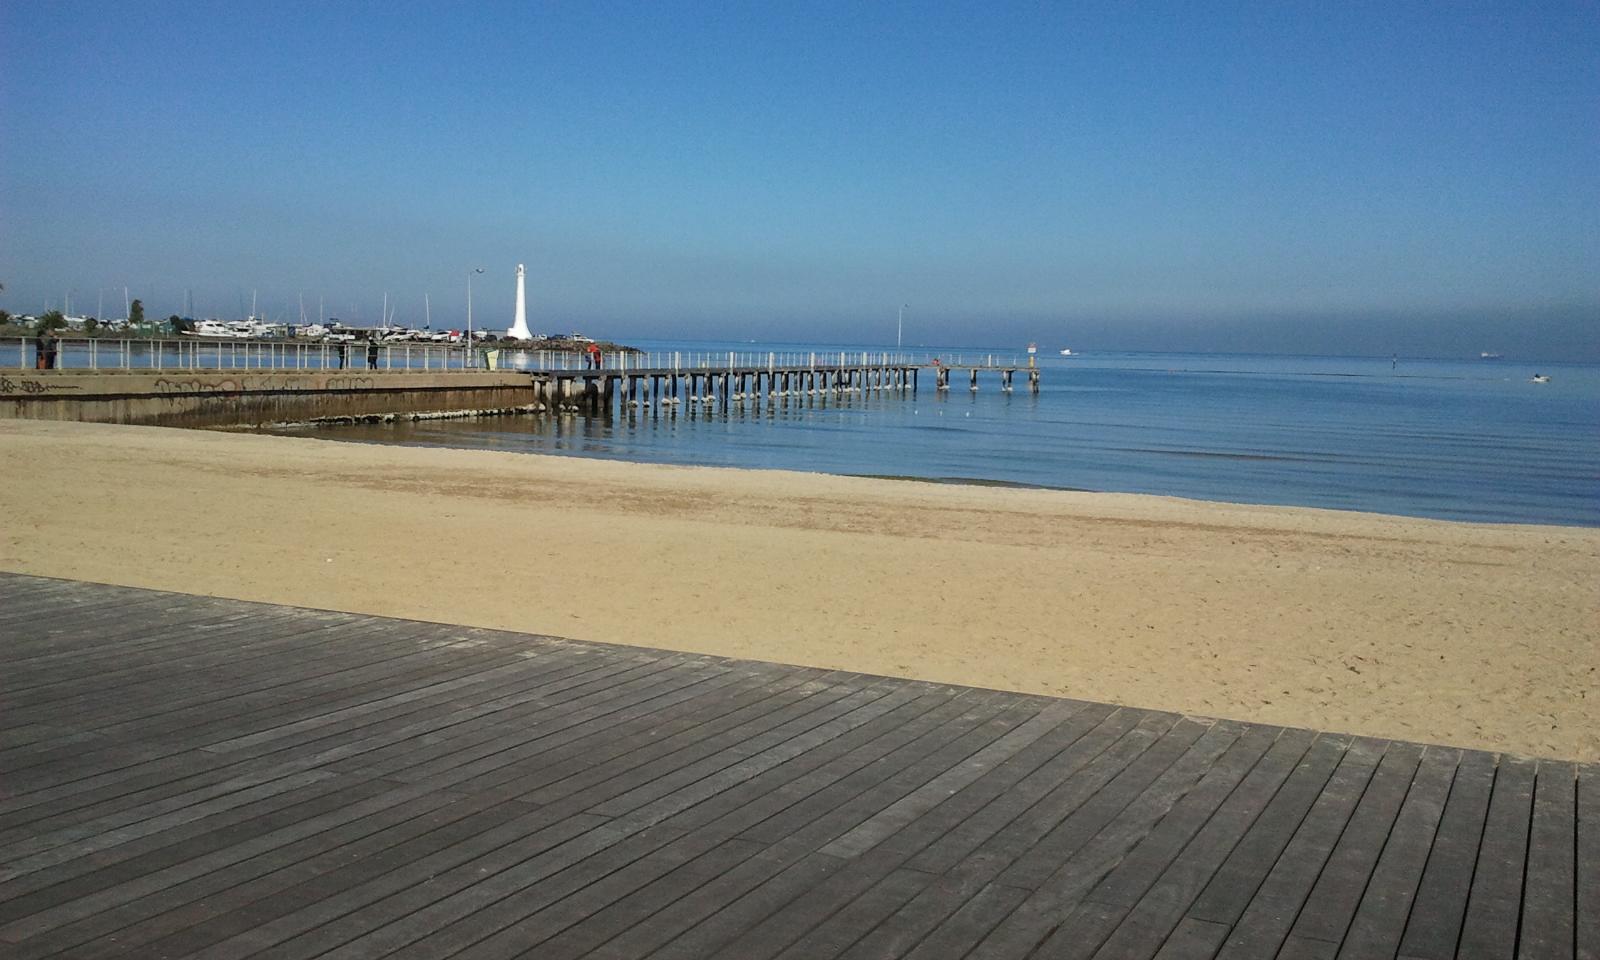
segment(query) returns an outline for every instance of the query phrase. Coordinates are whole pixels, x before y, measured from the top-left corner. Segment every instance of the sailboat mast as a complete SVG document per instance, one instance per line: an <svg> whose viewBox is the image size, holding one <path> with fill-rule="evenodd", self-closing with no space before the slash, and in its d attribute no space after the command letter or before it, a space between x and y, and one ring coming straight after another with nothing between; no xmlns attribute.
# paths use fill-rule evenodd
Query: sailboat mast
<svg viewBox="0 0 1600 960"><path fill-rule="evenodd" d="M431 330L431 304L429 300L429 294L425 292L425 329Z"/></svg>

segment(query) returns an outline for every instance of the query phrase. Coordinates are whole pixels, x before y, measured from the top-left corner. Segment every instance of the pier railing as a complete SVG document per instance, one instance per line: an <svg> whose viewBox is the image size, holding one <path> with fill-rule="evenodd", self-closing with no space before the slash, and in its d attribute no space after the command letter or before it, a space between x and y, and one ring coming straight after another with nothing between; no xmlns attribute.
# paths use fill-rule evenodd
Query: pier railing
<svg viewBox="0 0 1600 960"><path fill-rule="evenodd" d="M575 371L593 367L590 356L580 352L533 350L502 343L458 345L411 342L380 342L374 357L366 341L349 342L191 338L175 339L125 339L62 337L55 339L53 369L120 371L198 370L253 370L272 371L368 369L416 372ZM1000 369L1026 367L1026 358L992 353L951 354L815 350L811 351L613 351L599 355L602 370L710 370L888 366ZM35 339L20 337L0 342L0 369L38 369Z"/></svg>

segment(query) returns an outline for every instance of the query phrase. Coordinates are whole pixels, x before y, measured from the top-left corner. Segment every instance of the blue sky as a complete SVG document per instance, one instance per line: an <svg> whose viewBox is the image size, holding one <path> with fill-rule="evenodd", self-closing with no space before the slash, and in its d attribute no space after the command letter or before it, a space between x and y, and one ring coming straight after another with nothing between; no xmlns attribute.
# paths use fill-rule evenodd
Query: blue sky
<svg viewBox="0 0 1600 960"><path fill-rule="evenodd" d="M1587 3L564 4L4 3L0 15L0 307L35 312L72 294L75 311L92 313L101 291L119 307L124 284L161 314L180 310L188 288L200 313L235 317L257 289L265 313L294 318L300 293L332 315L375 321L385 292L418 324L429 294L437 327L461 323L468 267L486 267L473 292L480 323L508 322L516 262L528 263L533 327L615 337L892 341L896 307L909 303L907 340L935 345L1037 341L1086 349L1227 350L1600 357L1600 4Z"/></svg>

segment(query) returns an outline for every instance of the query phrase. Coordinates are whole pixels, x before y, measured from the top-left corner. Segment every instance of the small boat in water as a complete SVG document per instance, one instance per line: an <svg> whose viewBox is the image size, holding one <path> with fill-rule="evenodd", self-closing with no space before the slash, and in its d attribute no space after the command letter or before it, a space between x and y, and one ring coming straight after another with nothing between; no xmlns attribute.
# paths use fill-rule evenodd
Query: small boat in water
<svg viewBox="0 0 1600 960"><path fill-rule="evenodd" d="M1551 382L1551 377L1543 374L1535 374L1530 380L1529 382L1537 384L1542 384Z"/></svg>
<svg viewBox="0 0 1600 960"><path fill-rule="evenodd" d="M1480 352L1480 359L1485 360L1498 360L1502 359L1502 354L1487 352Z"/></svg>
<svg viewBox="0 0 1600 960"><path fill-rule="evenodd" d="M1066 357L1076 356L1073 351L1069 348L1064 348L1060 350L1060 355Z"/></svg>

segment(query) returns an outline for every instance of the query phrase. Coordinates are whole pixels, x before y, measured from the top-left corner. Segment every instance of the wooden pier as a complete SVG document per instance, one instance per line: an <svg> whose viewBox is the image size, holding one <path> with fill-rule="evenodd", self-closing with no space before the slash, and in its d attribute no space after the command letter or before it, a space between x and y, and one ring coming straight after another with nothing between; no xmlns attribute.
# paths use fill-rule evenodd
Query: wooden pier
<svg viewBox="0 0 1600 960"><path fill-rule="evenodd" d="M843 672L0 574L0 955L12 960L52 957L295 958L917 958L1588 958L1600 957L1600 767Z"/></svg>
<svg viewBox="0 0 1600 960"><path fill-rule="evenodd" d="M1030 392L1039 392L1039 369L1007 364L967 364L956 366L872 362L857 364L760 365L716 367L667 367L540 370L531 373L538 401L552 409L595 412L612 410L618 406L669 409L682 405L728 409L734 405L750 405L803 397L842 397L864 394L916 394L922 370L932 370L937 390L949 390L953 370L967 374L968 389L978 391L980 371L995 373L1001 392L1012 392L1016 371L1025 369Z"/></svg>

